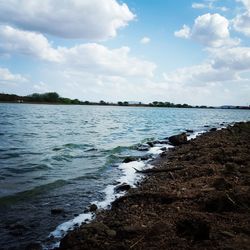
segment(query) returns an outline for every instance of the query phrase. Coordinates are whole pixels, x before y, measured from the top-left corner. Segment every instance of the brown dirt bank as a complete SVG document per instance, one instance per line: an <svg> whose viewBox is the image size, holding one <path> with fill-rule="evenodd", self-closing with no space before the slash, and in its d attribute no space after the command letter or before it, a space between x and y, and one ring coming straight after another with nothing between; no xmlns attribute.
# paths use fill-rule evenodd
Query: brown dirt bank
<svg viewBox="0 0 250 250"><path fill-rule="evenodd" d="M60 250L69 249L73 250L84 249L226 249L250 249L250 155L250 122L246 123L238 123L233 127L217 131L211 131L183 145L176 147L160 157L156 164L156 169L179 168L169 172L163 172L147 173L147 177L139 187L131 190L123 197L114 202L111 210L97 212L97 217L94 221L71 232L61 241Z"/></svg>

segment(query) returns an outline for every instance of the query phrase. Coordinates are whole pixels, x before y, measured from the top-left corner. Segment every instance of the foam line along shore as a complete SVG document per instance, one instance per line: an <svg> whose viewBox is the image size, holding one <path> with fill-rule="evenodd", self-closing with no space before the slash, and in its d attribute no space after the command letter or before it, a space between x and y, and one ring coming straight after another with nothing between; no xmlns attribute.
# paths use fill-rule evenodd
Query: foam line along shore
<svg viewBox="0 0 250 250"><path fill-rule="evenodd" d="M219 249L230 246L234 249L247 249L249 242L248 230L249 226L249 180L250 123L239 123L217 131L213 130L174 148L161 155L154 164L157 171L147 171L146 177L137 188L132 188L123 196L112 202L112 208L108 210L96 211L96 217L92 222L69 233L62 239L59 249L130 249L146 249L150 247L156 247L160 249L178 249L182 248L189 249Z"/></svg>

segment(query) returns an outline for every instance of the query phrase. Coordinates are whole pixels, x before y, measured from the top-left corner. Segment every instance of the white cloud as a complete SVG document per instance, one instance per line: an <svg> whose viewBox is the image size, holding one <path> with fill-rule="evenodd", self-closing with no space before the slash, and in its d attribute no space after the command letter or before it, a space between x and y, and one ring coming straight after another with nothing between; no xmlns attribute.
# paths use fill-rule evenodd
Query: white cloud
<svg viewBox="0 0 250 250"><path fill-rule="evenodd" d="M190 27L186 26L188 25L183 25L182 29L178 30L180 31L175 31L174 34L175 36L180 38L184 38L186 39L190 37Z"/></svg>
<svg viewBox="0 0 250 250"><path fill-rule="evenodd" d="M191 29L187 26L185 24L181 30L175 32L175 36L185 38L189 38L202 44L209 47L214 47L233 46L239 44L240 41L237 39L231 39L229 31L229 21L224 17L219 14L212 14L208 13L201 16L199 16L195 19L193 27Z"/></svg>
<svg viewBox="0 0 250 250"><path fill-rule="evenodd" d="M125 3L119 3L115 0L69 0L65 1L59 0L44 0L40 1L28 0L0 0L0 22L16 26L22 29L40 32L66 38L73 38L94 39L101 40L116 36L118 29L127 25L129 21L133 20L135 16L129 9Z"/></svg>
<svg viewBox="0 0 250 250"><path fill-rule="evenodd" d="M156 67L154 63L144 60L139 59L130 55L130 49L127 47L123 47L116 49L110 49L102 45L95 43L91 43L81 44L71 48L63 47L53 48L44 35L33 32L19 30L8 26L0 26L0 53L19 54L26 55L37 58L43 61L52 62L66 68L73 68L81 71L82 70L98 73L105 74L133 76L153 76L153 72Z"/></svg>
<svg viewBox="0 0 250 250"><path fill-rule="evenodd" d="M213 68L212 64L208 62L199 65L195 65L190 67L186 67L178 69L176 71L166 74L166 72L163 76L166 81L172 83L184 85L201 86L205 87L208 84L210 84L222 82L226 81L239 80L239 76L238 75L235 71L231 71L227 69L219 69Z"/></svg>
<svg viewBox="0 0 250 250"><path fill-rule="evenodd" d="M208 84L216 84L224 82L241 81L245 79L241 77L242 73L246 72L250 72L250 47L236 47L232 48L213 48L207 49L209 56L207 61L201 64L196 65L188 67L181 68L167 74L165 73L163 76L166 81L170 83L181 84L195 85L199 86L204 86Z"/></svg>
<svg viewBox="0 0 250 250"><path fill-rule="evenodd" d="M130 56L130 49L127 47L123 47L116 49L109 49L102 45L94 43L89 43L87 44L83 44L70 48L59 48L60 53L63 55L66 66L79 70L84 70L90 72L94 72L102 74L121 76L139 76L152 77L156 66L154 63L136 58L137 57Z"/></svg>
<svg viewBox="0 0 250 250"><path fill-rule="evenodd" d="M150 43L151 39L148 37L143 37L140 41L141 44L146 44Z"/></svg>
<svg viewBox="0 0 250 250"><path fill-rule="evenodd" d="M224 11L222 12L228 11L228 8L224 6L215 6L214 3L218 1L216 0L207 0L201 3L197 3L197 2L192 3L192 8L197 9L208 9L213 10Z"/></svg>
<svg viewBox="0 0 250 250"><path fill-rule="evenodd" d="M250 36L250 12L246 12L240 15L237 15L233 20L234 29L237 31L242 33L246 35L246 36Z"/></svg>
<svg viewBox="0 0 250 250"><path fill-rule="evenodd" d="M211 52L213 56L213 64L212 62L213 68L220 70L227 69L231 72L234 71L244 72L242 71L250 71L250 47L234 47L236 48L220 49L214 49L210 50L210 54Z"/></svg>
<svg viewBox="0 0 250 250"><path fill-rule="evenodd" d="M41 93L48 92L52 91L47 84L42 81L38 83L33 85L33 89L37 92L43 92Z"/></svg>
<svg viewBox="0 0 250 250"><path fill-rule="evenodd" d="M1 84L12 83L25 82L29 81L27 79L19 74L14 74L9 71L9 69L5 68L1 68L0 66L0 84L3 83Z"/></svg>
<svg viewBox="0 0 250 250"><path fill-rule="evenodd" d="M245 7L248 12L250 12L250 0L236 0L237 2L241 2Z"/></svg>
<svg viewBox="0 0 250 250"><path fill-rule="evenodd" d="M197 9L203 9L208 7L206 4L202 3L192 3L192 8Z"/></svg>
<svg viewBox="0 0 250 250"><path fill-rule="evenodd" d="M242 33L247 36L250 36L250 0L238 0L238 2L242 2L245 8L245 11L242 13L237 15L232 21L233 26L235 30Z"/></svg>
<svg viewBox="0 0 250 250"><path fill-rule="evenodd" d="M0 25L0 53L7 53L11 54L15 53L19 54L23 54L31 56L36 57L43 60L58 62L62 60L60 53L56 49L52 48L50 43L48 42L47 38L40 34L34 32L26 31L19 30L6 25Z"/></svg>
<svg viewBox="0 0 250 250"><path fill-rule="evenodd" d="M98 44L93 43L89 44L85 44L81 45L68 49L61 49L68 64L72 65L72 64L79 68L87 68L104 73L112 74L116 75L139 76L153 76L153 72L156 67L156 64L150 62L141 60L129 55L130 51L129 47L123 47L116 49L109 49L105 46Z"/></svg>

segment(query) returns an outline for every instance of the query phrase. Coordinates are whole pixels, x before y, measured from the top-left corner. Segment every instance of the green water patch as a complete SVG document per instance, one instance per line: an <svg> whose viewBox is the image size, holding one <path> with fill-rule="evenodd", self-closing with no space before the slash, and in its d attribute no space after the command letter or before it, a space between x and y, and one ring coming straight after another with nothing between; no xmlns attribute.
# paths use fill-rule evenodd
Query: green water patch
<svg viewBox="0 0 250 250"><path fill-rule="evenodd" d="M35 187L32 189L16 193L16 194L8 196L2 197L0 199L0 206L4 206L13 205L19 202L25 201L45 193L53 189L55 189L66 185L67 183L68 185L68 181L64 180L56 180L56 181L36 187Z"/></svg>
<svg viewBox="0 0 250 250"><path fill-rule="evenodd" d="M46 171L50 169L51 169L51 167L45 164L24 164L26 165L22 164L24 165L20 165L14 168L8 167L4 169L8 170L11 173L17 174L21 174L30 172L39 171Z"/></svg>

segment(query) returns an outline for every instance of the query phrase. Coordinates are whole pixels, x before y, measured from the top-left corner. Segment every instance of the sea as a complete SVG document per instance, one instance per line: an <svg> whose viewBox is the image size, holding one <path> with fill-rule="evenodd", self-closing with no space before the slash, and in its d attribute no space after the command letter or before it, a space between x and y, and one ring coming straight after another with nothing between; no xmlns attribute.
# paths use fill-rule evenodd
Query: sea
<svg viewBox="0 0 250 250"><path fill-rule="evenodd" d="M168 136L189 131L189 140L213 128L222 128L239 121L250 121L250 110L218 109L193 109L171 108L137 107L60 105L26 104L0 104L0 249L24 249L29 244L41 244L44 249L51 249L59 245L60 240L67 232L84 223L88 223L96 215L88 209L94 203L98 209L109 209L112 201L125 194L125 190L120 192L118 187L124 183L129 184L132 188L137 186L144 177L136 171L152 167L152 159L156 158L161 153L171 147L167 141ZM130 156L130 162L126 161Z"/></svg>

